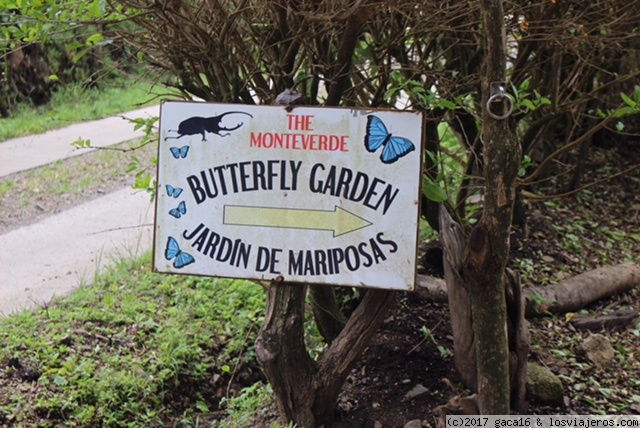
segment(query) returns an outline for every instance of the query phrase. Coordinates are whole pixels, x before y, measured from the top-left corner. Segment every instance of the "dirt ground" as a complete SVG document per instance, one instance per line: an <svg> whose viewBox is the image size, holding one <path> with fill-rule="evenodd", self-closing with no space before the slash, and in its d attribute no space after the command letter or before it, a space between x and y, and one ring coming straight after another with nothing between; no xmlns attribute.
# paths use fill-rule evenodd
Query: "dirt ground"
<svg viewBox="0 0 640 428"><path fill-rule="evenodd" d="M410 421L420 420L423 426L438 426L438 416L446 411L447 401L471 394L461 383L453 366L453 345L447 305L421 300L414 295L403 295L393 309L365 352L361 361L348 378L337 404L338 420L335 427L400 428ZM521 275L523 287L552 284L582 272L602 266L640 260L640 170L636 169L632 174L602 183L583 192L579 196L550 202L528 201L528 222L526 232L515 227L512 236L512 258L509 267ZM562 405L550 406L527 400L527 414L640 414L640 325L637 320L622 331L601 331L615 347L615 358L608 368L598 368L579 353L580 346L592 332L575 330L569 321L576 314L556 314L530 320L531 346L529 361L538 363L550 369L563 383L564 397ZM604 169L622 170L640 162L640 146L630 145L620 150L605 150L594 148L585 180L599 179ZM596 302L583 309L579 314L595 316L622 309L640 311L640 291L637 286L633 291ZM434 250L435 258L423 261L430 274L442 276L441 263ZM277 418L272 407L255 425L266 426Z"/></svg>

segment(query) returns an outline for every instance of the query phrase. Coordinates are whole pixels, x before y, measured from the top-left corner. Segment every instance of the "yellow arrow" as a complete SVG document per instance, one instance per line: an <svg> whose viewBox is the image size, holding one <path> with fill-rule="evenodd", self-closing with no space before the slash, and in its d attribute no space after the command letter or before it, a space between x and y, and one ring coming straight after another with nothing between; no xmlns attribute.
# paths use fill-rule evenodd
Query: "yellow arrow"
<svg viewBox="0 0 640 428"><path fill-rule="evenodd" d="M335 205L334 211L328 211L304 209L240 206L234 205L224 205L223 223L230 225L255 226L317 230L325 230L332 231L334 237L339 236L363 228L372 224L368 221L349 212Z"/></svg>

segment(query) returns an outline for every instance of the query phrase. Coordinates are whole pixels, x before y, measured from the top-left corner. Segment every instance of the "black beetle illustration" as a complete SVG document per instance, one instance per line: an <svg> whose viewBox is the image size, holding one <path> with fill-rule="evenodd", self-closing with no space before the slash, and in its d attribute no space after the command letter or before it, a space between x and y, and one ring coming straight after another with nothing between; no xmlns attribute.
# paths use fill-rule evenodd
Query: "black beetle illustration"
<svg viewBox="0 0 640 428"><path fill-rule="evenodd" d="M229 111L218 116L208 117L191 117L182 121L179 125L177 130L169 130L169 132L176 132L180 135L171 137L165 137L165 140L172 139L179 139L188 135L202 134L202 141L206 141L206 132L213 133L223 137L230 135L230 131L236 130L242 126L242 122L235 127L229 128L222 128L220 125L223 117L230 114L244 114L253 117L251 114L239 111ZM222 134L221 131L227 131L227 134Z"/></svg>

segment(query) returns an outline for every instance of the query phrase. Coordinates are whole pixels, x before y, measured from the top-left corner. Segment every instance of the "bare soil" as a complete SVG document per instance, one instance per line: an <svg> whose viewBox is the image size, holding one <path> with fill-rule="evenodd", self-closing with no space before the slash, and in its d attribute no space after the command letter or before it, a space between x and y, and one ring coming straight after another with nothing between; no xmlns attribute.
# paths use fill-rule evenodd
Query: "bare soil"
<svg viewBox="0 0 640 428"><path fill-rule="evenodd" d="M410 421L420 420L423 427L442 426L440 416L449 410L448 401L471 394L462 384L453 366L453 345L447 305L424 301L409 293L401 297L348 379L337 403L338 420L335 427L400 428ZM527 229L513 229L510 268L519 273L524 287L535 285L548 285L590 269L626 262L640 262L640 168L632 173L594 186L574 197L551 201L528 201ZM531 349L529 359L550 369L563 383L564 397L562 405L551 406L527 400L527 414L640 414L640 324L638 320L622 331L601 331L615 348L615 357L608 368L598 367L581 355L580 346L591 332L576 331L569 322L575 313L530 319ZM584 182L595 180L640 163L640 146L636 143L617 149L593 148ZM581 314L595 316L623 309L633 310L640 314L640 291L637 286L633 291L597 302L581 310ZM430 250L423 264L430 275L443 275L436 243L425 244ZM256 421L256 426L268 427L277 418L274 406Z"/></svg>

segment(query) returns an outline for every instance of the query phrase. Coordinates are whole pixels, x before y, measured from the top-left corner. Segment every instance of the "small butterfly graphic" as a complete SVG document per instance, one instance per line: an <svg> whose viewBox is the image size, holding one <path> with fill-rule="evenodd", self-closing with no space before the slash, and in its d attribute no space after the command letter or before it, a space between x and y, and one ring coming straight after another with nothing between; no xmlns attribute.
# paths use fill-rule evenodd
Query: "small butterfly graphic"
<svg viewBox="0 0 640 428"><path fill-rule="evenodd" d="M179 269L192 263L195 262L195 258L191 255L187 253L182 252L177 242L173 237L169 237L168 240L165 252L165 258L170 261L175 258L173 262L173 266L178 269Z"/></svg>
<svg viewBox="0 0 640 428"><path fill-rule="evenodd" d="M184 158L186 158L187 155L189 150L189 146L184 146L180 148L176 147L170 147L170 150L172 154L175 159Z"/></svg>
<svg viewBox="0 0 640 428"><path fill-rule="evenodd" d="M166 188L168 196L175 198L178 198L183 191L183 189L174 187L168 184L167 183Z"/></svg>
<svg viewBox="0 0 640 428"><path fill-rule="evenodd" d="M178 207L170 210L169 213L172 216L179 219L182 215L186 214L187 210L186 209L186 205L184 201L183 201L179 203Z"/></svg>
<svg viewBox="0 0 640 428"><path fill-rule="evenodd" d="M372 153L382 146L384 146L380 158L383 163L388 164L392 163L415 149L414 144L406 138L394 136L390 134L381 119L373 115L368 115L367 120L366 133L364 141L366 149Z"/></svg>

